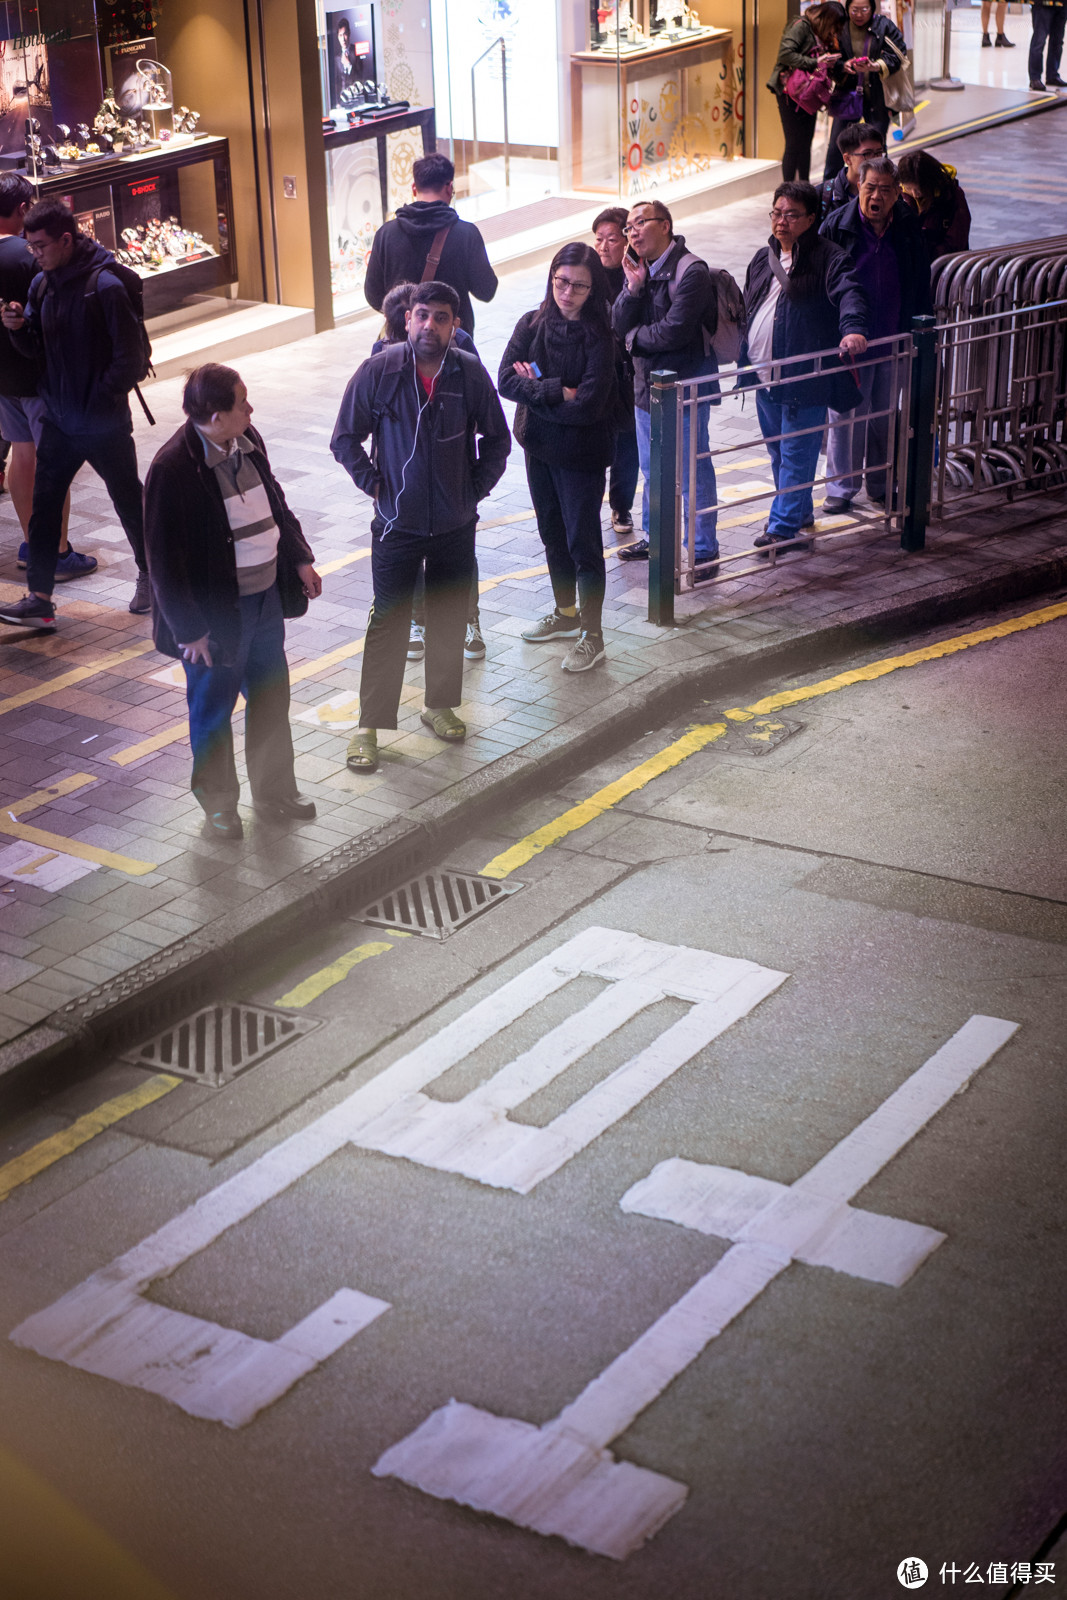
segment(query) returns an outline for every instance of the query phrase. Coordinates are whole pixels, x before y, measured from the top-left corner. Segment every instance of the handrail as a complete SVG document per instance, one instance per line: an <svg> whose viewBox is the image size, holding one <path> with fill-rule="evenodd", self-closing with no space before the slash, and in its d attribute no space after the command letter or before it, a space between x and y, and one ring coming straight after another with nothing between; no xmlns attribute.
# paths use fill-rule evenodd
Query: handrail
<svg viewBox="0 0 1067 1600"><path fill-rule="evenodd" d="M508 127L507 64L505 39L502 35L495 39L471 67L472 118L472 137L473 151L471 165L477 164L478 157L478 146L476 87L475 72L477 67L499 46L501 54L503 115L503 133L505 188L510 189L510 151Z"/></svg>

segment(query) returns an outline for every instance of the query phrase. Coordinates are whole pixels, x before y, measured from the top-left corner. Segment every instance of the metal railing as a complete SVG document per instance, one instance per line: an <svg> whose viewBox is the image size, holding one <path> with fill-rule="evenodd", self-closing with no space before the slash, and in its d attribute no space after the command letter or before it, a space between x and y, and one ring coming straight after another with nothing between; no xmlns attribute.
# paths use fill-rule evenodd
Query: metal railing
<svg viewBox="0 0 1067 1600"><path fill-rule="evenodd" d="M472 125L472 166L477 163L479 156L479 145L477 119L476 69L498 46L500 50L503 118L503 143L505 188L510 189L510 149L508 119L507 58L504 36L498 36L473 64L471 69Z"/></svg>
<svg viewBox="0 0 1067 1600"><path fill-rule="evenodd" d="M865 355L843 366L837 349L775 361L768 381L762 382L754 369L723 368L716 378L679 379L668 370L651 374L651 420L649 546L649 620L665 626L673 620L675 594L705 582L719 583L765 570L785 553L816 548L845 535L899 533L902 540L916 537L908 488L913 432L900 418L910 418L906 403L913 392L914 336L903 334L872 341ZM885 442L865 467L868 478L886 480L885 507L869 503L839 523L803 527L798 539L722 552L713 571L702 574L698 553L700 523L714 509L720 529L752 525L753 536L762 532L761 512L769 511L777 493L768 448L802 436L838 432L849 458L854 419L849 412L829 425L824 421L790 434L764 435L756 417L756 396L763 393L786 405L814 378L842 377L852 377L858 391L878 379L884 402L864 414L861 424ZM715 475L715 503L699 504L698 486L701 462L710 462ZM789 494L816 493L831 481L827 472L789 487ZM687 437L699 437L710 407L709 448L687 450ZM736 482L725 481L743 469L759 469L763 476Z"/></svg>
<svg viewBox="0 0 1067 1600"><path fill-rule="evenodd" d="M747 397L762 391L785 401L791 388L838 364L836 350L775 363L768 383L753 383L753 370L723 369L718 378L722 404L712 409L709 448L690 452L685 450L685 417L696 432L697 408L707 405L714 379L679 379L669 371L652 373L649 544L649 621L663 626L674 622L674 596L704 583L715 584L764 571L785 553L815 553L830 542L899 535L901 547L912 552L924 548L927 526L997 502L1067 490L1067 295L1038 304L1006 304L1039 285L1067 283L1067 255L1061 273L1056 252L1025 256L1018 266L1000 251L994 263L946 257L960 264L952 297L939 296L939 318L914 318L912 332L871 342L865 356L853 364L854 376L881 368L881 404L862 420L880 425L886 445L863 469L868 482L885 477L885 505L865 501L829 525L817 520L791 541L720 552L716 565L702 569L697 557L698 518L715 509L720 530L749 525L775 495L768 449L788 435L764 436L756 422L743 419ZM717 473L713 505L697 504L698 462L709 459ZM826 471L788 492L816 491L832 482ZM762 469L762 477L735 484L725 480L742 468ZM977 300L984 308L981 314L960 314ZM851 428L847 415L828 430Z"/></svg>

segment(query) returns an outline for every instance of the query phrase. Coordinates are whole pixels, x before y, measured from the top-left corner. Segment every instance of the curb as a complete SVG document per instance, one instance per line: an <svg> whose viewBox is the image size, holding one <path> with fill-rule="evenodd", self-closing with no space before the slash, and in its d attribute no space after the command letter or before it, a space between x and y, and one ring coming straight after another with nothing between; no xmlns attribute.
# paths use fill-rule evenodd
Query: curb
<svg viewBox="0 0 1067 1600"><path fill-rule="evenodd" d="M162 1028L184 1011L203 1005L223 986L228 971L257 963L326 920L355 910L419 870L492 812L512 808L563 782L633 739L635 728L668 722L703 697L729 701L757 676L806 673L835 656L868 647L887 637L950 622L969 614L1067 586L1066 546L1021 564L992 563L980 578L933 580L902 597L854 606L827 624L806 626L772 642L733 643L728 660L713 654L650 672L640 683L620 690L559 728L538 737L518 753L505 756L349 844L340 846L218 919L56 1010L0 1049L0 1090L16 1086L30 1076L75 1071L99 1051L124 1047Z"/></svg>

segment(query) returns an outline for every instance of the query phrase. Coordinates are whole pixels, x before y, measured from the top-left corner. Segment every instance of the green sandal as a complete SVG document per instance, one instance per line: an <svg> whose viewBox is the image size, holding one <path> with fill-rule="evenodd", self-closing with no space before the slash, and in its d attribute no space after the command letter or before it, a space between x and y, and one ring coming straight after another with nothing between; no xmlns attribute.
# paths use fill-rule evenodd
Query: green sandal
<svg viewBox="0 0 1067 1600"><path fill-rule="evenodd" d="M421 715L421 722L432 729L436 736L446 742L458 742L465 739L467 731L466 726L451 709L446 708L436 710L424 709Z"/></svg>
<svg viewBox="0 0 1067 1600"><path fill-rule="evenodd" d="M352 735L348 745L346 763L349 770L361 773L371 773L377 770L379 762L379 755L375 729L361 729Z"/></svg>

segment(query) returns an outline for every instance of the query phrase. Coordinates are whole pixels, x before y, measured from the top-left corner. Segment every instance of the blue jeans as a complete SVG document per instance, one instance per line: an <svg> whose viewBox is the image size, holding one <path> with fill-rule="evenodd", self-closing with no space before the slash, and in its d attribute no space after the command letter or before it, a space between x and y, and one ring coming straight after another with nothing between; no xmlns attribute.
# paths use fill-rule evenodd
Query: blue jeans
<svg viewBox="0 0 1067 1600"><path fill-rule="evenodd" d="M213 666L184 661L193 763L191 790L207 813L235 808L240 790L234 760L231 720L239 694L245 694L245 759L253 800L263 802L291 798L296 792L293 749L289 722L290 684L284 648L284 622L277 584L265 592L239 598L241 633L233 662L223 663L213 640Z"/></svg>
<svg viewBox="0 0 1067 1600"><path fill-rule="evenodd" d="M636 435L633 426L621 430L617 435L614 458L611 465L609 481L609 504L613 512L631 513L635 497L639 471L639 459Z"/></svg>
<svg viewBox="0 0 1067 1600"><path fill-rule="evenodd" d="M790 539L798 536L802 528L813 520L814 512L811 483L815 476L827 410L826 406L801 406L776 402L761 388L756 396L758 422L769 450L776 493L767 524L767 532L775 539ZM777 441L775 435L786 435Z"/></svg>
<svg viewBox="0 0 1067 1600"><path fill-rule="evenodd" d="M696 483L697 503L695 560L710 560L718 555L717 528L717 490L714 466L710 456L700 457L699 452L708 450L711 400L700 402L696 409L696 436L698 455L696 466ZM644 480L642 499L642 526L647 536L649 524L650 476L650 413L637 408L635 414L639 462ZM682 465L683 505L683 543L687 543L687 533L689 522L689 457L691 408L684 410Z"/></svg>

